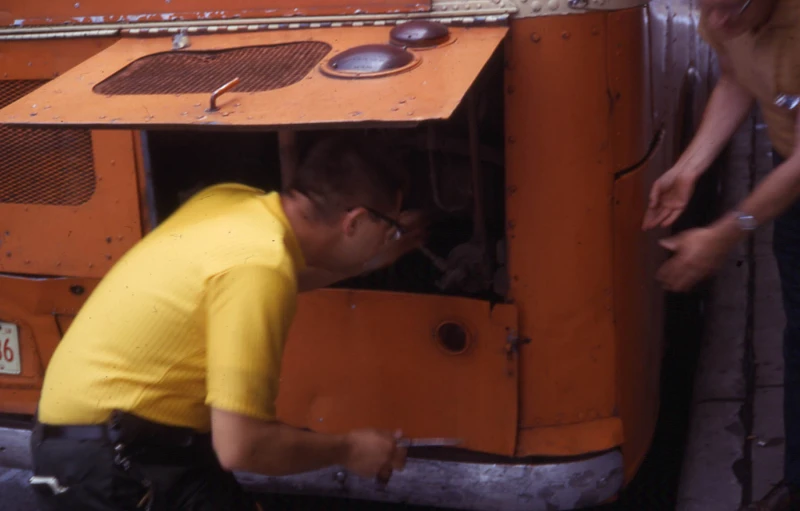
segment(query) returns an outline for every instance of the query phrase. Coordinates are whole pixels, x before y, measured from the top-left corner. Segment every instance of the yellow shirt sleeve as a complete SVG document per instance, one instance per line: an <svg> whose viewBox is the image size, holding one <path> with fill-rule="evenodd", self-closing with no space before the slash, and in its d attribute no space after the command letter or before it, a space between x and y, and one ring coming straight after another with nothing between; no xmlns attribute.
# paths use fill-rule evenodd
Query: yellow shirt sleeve
<svg viewBox="0 0 800 511"><path fill-rule="evenodd" d="M273 268L255 265L241 265L213 277L208 282L206 299L207 369L207 390L206 405L263 420L276 420L275 399L277 399L284 342L294 314L296 302L296 285L284 274Z"/></svg>

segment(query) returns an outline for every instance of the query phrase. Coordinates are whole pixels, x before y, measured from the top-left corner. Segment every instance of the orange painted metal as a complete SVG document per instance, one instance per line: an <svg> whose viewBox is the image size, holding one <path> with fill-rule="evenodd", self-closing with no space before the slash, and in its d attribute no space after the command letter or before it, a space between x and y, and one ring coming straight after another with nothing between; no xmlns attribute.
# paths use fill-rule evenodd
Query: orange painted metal
<svg viewBox="0 0 800 511"><path fill-rule="evenodd" d="M109 38L90 38L52 41L0 41L0 79L8 80L39 79L50 79L56 77L92 56L114 44L117 39Z"/></svg>
<svg viewBox="0 0 800 511"><path fill-rule="evenodd" d="M507 353L508 335L517 328L517 310L511 305L490 306L487 302L462 298L369 291L323 290L302 296L286 348L278 405L279 417L291 424L326 432L342 433L354 428L375 427L393 431L399 428L409 437L451 437L464 439L466 449L509 455L514 454L517 430L518 373L516 359ZM472 341L466 352L460 355L448 353L437 341L435 331L442 322L456 322L465 326Z"/></svg>
<svg viewBox="0 0 800 511"><path fill-rule="evenodd" d="M618 416L565 425L524 429L520 430L516 456L558 456L565 452L587 453L604 451L622 445L624 441L623 428L623 422Z"/></svg>
<svg viewBox="0 0 800 511"><path fill-rule="evenodd" d="M134 156L134 141L130 131L92 132L96 186L93 196L85 203L78 206L42 206L23 204L0 204L0 231L3 235L3 244L0 253L0 272L45 275L60 275L98 278L103 276L118 259L141 238L142 233Z"/></svg>
<svg viewBox="0 0 800 511"><path fill-rule="evenodd" d="M56 315L74 315L97 284L97 280L64 278L31 278L7 276L0 276L0 320L16 324L19 328L22 371L21 375L0 375L0 398L3 413L33 413L37 404L45 368L61 337ZM83 290L77 294L75 286L80 286Z"/></svg>
<svg viewBox="0 0 800 511"><path fill-rule="evenodd" d="M2 238L2 250L0 254L0 272L32 274L101 277L119 257L141 237L141 223L138 218L137 200L132 132L119 132L92 133L94 168L96 179L95 190L89 201L81 205L68 207L25 204L0 204L0 234ZM24 80L49 79L62 73L113 44L113 39L75 39L55 42L31 41L0 42L0 68L4 80Z"/></svg>
<svg viewBox="0 0 800 511"><path fill-rule="evenodd" d="M285 0L266 2L255 0L231 0L227 2L216 0L194 0L190 2L157 0L141 0L134 3L112 2L101 0L4 0L0 13L0 26L27 26L36 25L114 23L183 20L204 20L257 17L365 13L390 13L428 11L431 7L431 0L358 0L354 2L343 0Z"/></svg>
<svg viewBox="0 0 800 511"><path fill-rule="evenodd" d="M327 77L316 67L300 82L280 89L253 93L229 92L219 100L217 112L207 112L210 94L153 95L125 95L103 96L92 91L93 87L135 60L148 55L171 50L171 38L123 39L107 50L89 59L37 91L0 111L0 122L15 125L76 125L86 127L142 127L153 128L177 125L220 128L235 126L266 128L293 125L322 125L338 123L385 122L408 125L427 119L446 119L451 115L507 32L506 27L484 27L468 28L452 27L455 43L418 53L422 64L406 72L381 78L341 79ZM298 30L246 34L193 36L191 50L215 50L306 41L325 41L333 47L328 57L362 44L388 43L390 27L350 27L344 28ZM310 109L307 100L314 98L335 98L335 101L319 101ZM230 76L220 81L220 86L236 77Z"/></svg>
<svg viewBox="0 0 800 511"><path fill-rule="evenodd" d="M520 424L523 429L562 426L612 417L616 414L616 342L613 312L612 218L611 199L613 181L606 71L608 37L605 14L521 20L513 23L506 76L507 237L511 285L510 296L519 309L521 334L532 339L521 353ZM607 448L608 432L596 435L584 428L565 428L557 442L547 444L529 440L523 445L526 454L576 455L586 451L575 450L575 446ZM543 69L559 70L542 74Z"/></svg>
<svg viewBox="0 0 800 511"><path fill-rule="evenodd" d="M652 166L659 165L663 156L664 145L659 143L648 159L642 166L618 179L614 185L614 316L617 333L618 413L625 427L626 477L631 479L649 447L658 417L660 370L663 351L663 296L654 279L655 263L661 259L654 236L642 234L641 221L647 206L647 199L651 181L649 177Z"/></svg>
<svg viewBox="0 0 800 511"><path fill-rule="evenodd" d="M633 167L641 162L648 152L653 136L650 61L649 39L646 7L609 13L607 18L608 74L608 89L610 106L611 138L613 161L612 170L616 172Z"/></svg>
<svg viewBox="0 0 800 511"><path fill-rule="evenodd" d="M467 449L520 456L573 456L622 446L629 480L647 451L657 415L663 301L652 274L665 255L655 246L655 235L643 235L639 228L649 185L674 159L679 124L675 97L693 59L687 43L676 43L670 30L690 36L691 23L674 23L650 33L652 20L674 16L657 0L649 18L643 7L619 12L513 20L506 45L505 110L508 261L513 304L497 305L461 298L366 291L325 290L303 296L287 347L279 406L280 417L293 424L333 433L359 427L402 428L408 436L465 438ZM506 28L453 28L455 43L419 54L423 63L414 70L383 78L357 81L326 78L315 68L305 80L282 89L253 94L229 93L220 98L220 117L207 116L208 95L102 97L90 93L91 86L137 57L170 48L170 39L125 40L76 68L18 105L14 115L28 115L32 102L69 122L97 123L101 114L112 128L182 124L188 129L215 125L258 128L330 123L348 127L372 119L402 124L448 117L505 34ZM140 139L127 132L94 133L98 175L105 176L104 201L121 198L123 203L82 216L40 206L20 217L18 226L43 225L16 247L36 258L35 271L68 274L53 268L50 258L61 251L73 257L69 272L77 271L104 248L96 237L108 227L135 225L146 231L145 173ZM25 359L46 361L74 310L55 303L61 287L3 278L0 282L0 320L19 321L24 327ZM11 72L11 78L49 78L114 42L100 39L35 43L0 43L0 73ZM191 50L306 40L328 40L337 51L368 42L387 42L389 28L351 28L192 37ZM34 409L41 369L26 365L24 378L0 377L2 412ZM435 342L436 325L449 320L464 322L476 342L462 355L449 355ZM509 358L507 333L517 331L531 341ZM0 204L0 223L23 213ZM81 274L99 278L109 266L100 265ZM42 113L23 122L53 123ZM709 65L707 52L696 59L697 65ZM687 110L701 110L703 94ZM308 98L333 98L337 101L316 101L309 107ZM662 127L666 130L662 141L654 131Z"/></svg>

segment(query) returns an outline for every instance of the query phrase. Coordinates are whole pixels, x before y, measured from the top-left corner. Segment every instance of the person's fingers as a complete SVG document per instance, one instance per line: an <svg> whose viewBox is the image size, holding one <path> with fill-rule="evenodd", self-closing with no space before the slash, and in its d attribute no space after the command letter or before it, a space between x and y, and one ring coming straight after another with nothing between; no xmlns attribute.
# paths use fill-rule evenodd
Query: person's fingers
<svg viewBox="0 0 800 511"><path fill-rule="evenodd" d="M407 449L399 447L395 451L392 460L392 468L396 470L401 471L405 468L407 457Z"/></svg>
<svg viewBox="0 0 800 511"><path fill-rule="evenodd" d="M682 208L676 209L672 211L666 219L661 222L661 227L668 227L672 225L680 216L683 212Z"/></svg>
<svg viewBox="0 0 800 511"><path fill-rule="evenodd" d="M659 212L658 210L652 208L648 208L645 213L642 224L642 230L646 231L651 229L658 224L654 221L658 218Z"/></svg>
<svg viewBox="0 0 800 511"><path fill-rule="evenodd" d="M660 199L662 193L661 184L658 180L651 188L649 196L649 208L654 209L658 207Z"/></svg>
<svg viewBox="0 0 800 511"><path fill-rule="evenodd" d="M674 236L675 237L665 238L658 241L659 245L668 250L673 252L677 251L680 245L680 241L678 237Z"/></svg>
<svg viewBox="0 0 800 511"><path fill-rule="evenodd" d="M382 467L378 473L376 477L377 481L381 484L387 484L391 478L393 471L392 463L388 463Z"/></svg>

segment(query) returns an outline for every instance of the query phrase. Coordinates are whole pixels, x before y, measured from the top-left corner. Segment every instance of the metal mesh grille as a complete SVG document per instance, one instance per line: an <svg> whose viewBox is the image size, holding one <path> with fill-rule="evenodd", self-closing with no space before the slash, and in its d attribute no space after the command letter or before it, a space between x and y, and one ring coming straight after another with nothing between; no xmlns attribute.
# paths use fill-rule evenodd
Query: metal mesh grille
<svg viewBox="0 0 800 511"><path fill-rule="evenodd" d="M279 89L300 81L332 48L327 43L309 41L279 45L251 47L216 51L180 51L155 54L140 58L96 86L94 92L107 95L145 95L168 94L210 93L237 77L242 81L232 90L242 92L258 92Z"/></svg>
<svg viewBox="0 0 800 511"><path fill-rule="evenodd" d="M0 203L73 206L89 201L95 190L96 181L93 163L91 136L89 130L73 129L31 129L0 126ZM0 108L13 102L44 84L47 80L0 80Z"/></svg>

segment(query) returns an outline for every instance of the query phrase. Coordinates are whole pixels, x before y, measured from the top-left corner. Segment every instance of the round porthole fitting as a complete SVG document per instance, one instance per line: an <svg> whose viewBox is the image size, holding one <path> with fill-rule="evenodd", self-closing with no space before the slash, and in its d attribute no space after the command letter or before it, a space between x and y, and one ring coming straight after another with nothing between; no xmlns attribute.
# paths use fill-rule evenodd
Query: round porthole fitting
<svg viewBox="0 0 800 511"><path fill-rule="evenodd" d="M371 44L351 48L338 54L321 64L320 68L323 73L329 76L341 78L371 78L384 76L405 71L414 67L420 63L419 57L402 48L386 44Z"/></svg>
<svg viewBox="0 0 800 511"><path fill-rule="evenodd" d="M427 20L415 20L409 22L403 23L396 26L390 31L390 42L392 45L414 49L424 49L438 47L450 41L450 33L448 28L444 24Z"/></svg>
<svg viewBox="0 0 800 511"><path fill-rule="evenodd" d="M466 328L461 323L449 321L440 324L436 329L435 337L440 347L450 354L456 355L465 353L469 348L471 344L471 338Z"/></svg>

